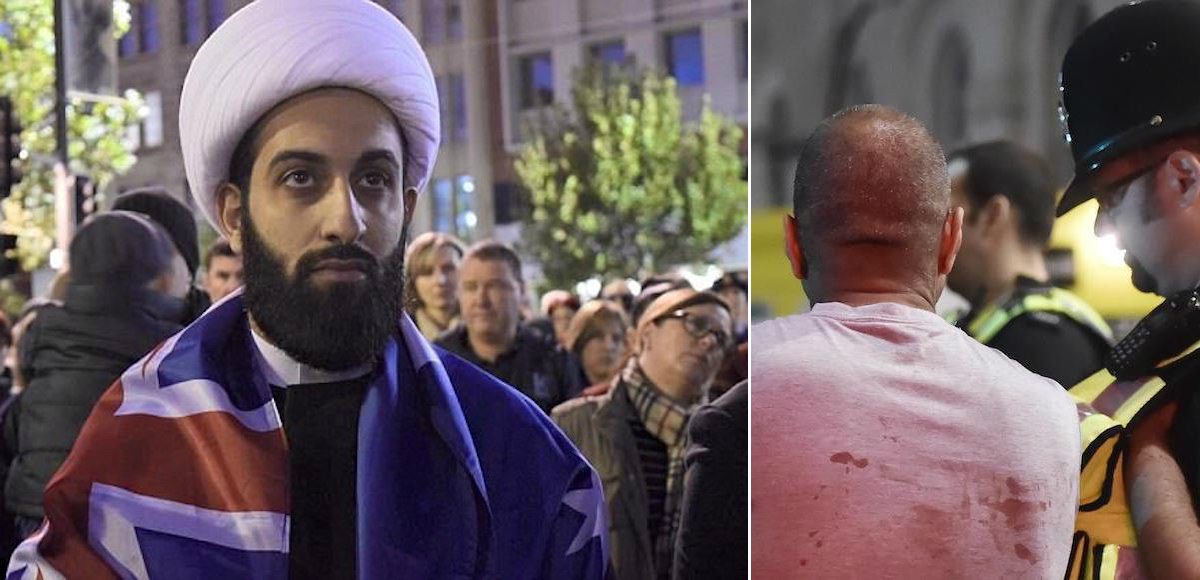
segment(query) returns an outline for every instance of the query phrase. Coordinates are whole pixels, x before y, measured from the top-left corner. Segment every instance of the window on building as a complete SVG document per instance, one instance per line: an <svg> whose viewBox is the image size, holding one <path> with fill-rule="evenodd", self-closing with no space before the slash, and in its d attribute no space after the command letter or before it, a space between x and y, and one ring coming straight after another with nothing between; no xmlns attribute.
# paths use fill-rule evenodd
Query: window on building
<svg viewBox="0 0 1200 580"><path fill-rule="evenodd" d="M126 58L135 54L137 50L137 31L132 27L120 39L118 43L118 54L120 58Z"/></svg>
<svg viewBox="0 0 1200 580"><path fill-rule="evenodd" d="M447 0L445 20L446 24L446 36L447 40L459 40L463 38L463 27L462 0Z"/></svg>
<svg viewBox="0 0 1200 580"><path fill-rule="evenodd" d="M210 34L218 28L224 21L228 14L226 0L207 0L207 32Z"/></svg>
<svg viewBox="0 0 1200 580"><path fill-rule="evenodd" d="M552 62L550 53L540 53L521 57L519 62L520 78L520 100L521 108L526 109L534 108L551 104L554 98Z"/></svg>
<svg viewBox="0 0 1200 580"><path fill-rule="evenodd" d="M705 78L702 40L700 29L691 29L684 31L671 33L666 36L666 61L668 73L673 77L680 86L695 86L704 84Z"/></svg>
<svg viewBox="0 0 1200 580"><path fill-rule="evenodd" d="M942 36L934 65L934 76L932 85L933 111L932 129L938 140L952 148L961 143L967 136L967 92L970 75L970 65L965 40L959 29L950 29Z"/></svg>
<svg viewBox="0 0 1200 580"><path fill-rule="evenodd" d="M459 175L456 180L456 206L455 231L456 235L466 240L470 240L477 222L477 216L473 209L473 199L475 191L475 184L472 176L466 175Z"/></svg>
<svg viewBox="0 0 1200 580"><path fill-rule="evenodd" d="M439 44L445 41L447 24L446 20L447 12L445 0L422 0L421 8L421 19L422 39L425 44Z"/></svg>
<svg viewBox="0 0 1200 580"><path fill-rule="evenodd" d="M156 53L160 46L157 3L153 0L147 0L137 5L137 15L136 20L139 33L139 45L142 53Z"/></svg>
<svg viewBox="0 0 1200 580"><path fill-rule="evenodd" d="M453 182L447 178L438 178L433 181L432 188L432 205L433 231L453 233L454 213Z"/></svg>
<svg viewBox="0 0 1200 580"><path fill-rule="evenodd" d="M625 44L623 40L619 39L594 45L591 49L591 56L594 61L601 64L613 66L619 66L623 64L626 57Z"/></svg>
<svg viewBox="0 0 1200 580"><path fill-rule="evenodd" d="M743 80L748 79L749 60L748 39L748 20L742 20L739 32L739 42L738 65L739 78Z"/></svg>
<svg viewBox="0 0 1200 580"><path fill-rule="evenodd" d="M203 21L200 12L200 0L181 0L179 4L180 30L181 43L188 46L193 45L202 40L203 32Z"/></svg>
<svg viewBox="0 0 1200 580"><path fill-rule="evenodd" d="M143 132L142 145L146 147L157 147L163 145L163 124L162 93L158 91L146 92L144 96L145 105L148 111L147 117L143 120Z"/></svg>
<svg viewBox="0 0 1200 580"><path fill-rule="evenodd" d="M448 90L450 94L451 121L450 126L451 130L450 135L452 140L458 142L465 142L467 138L467 107L464 77L460 74L454 74L449 76Z"/></svg>
<svg viewBox="0 0 1200 580"><path fill-rule="evenodd" d="M404 14L405 4L405 0L377 0L377 3L386 9L398 18L403 18Z"/></svg>
<svg viewBox="0 0 1200 580"><path fill-rule="evenodd" d="M438 95L439 105L439 124L443 144L449 143L450 123L450 114L451 108L449 105L449 84L445 76L435 76L435 87Z"/></svg>

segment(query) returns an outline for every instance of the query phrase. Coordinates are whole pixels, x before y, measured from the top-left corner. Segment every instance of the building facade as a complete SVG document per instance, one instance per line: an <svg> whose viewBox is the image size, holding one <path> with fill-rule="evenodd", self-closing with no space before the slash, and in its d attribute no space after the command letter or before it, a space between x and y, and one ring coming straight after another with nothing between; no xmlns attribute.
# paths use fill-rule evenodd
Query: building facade
<svg viewBox="0 0 1200 580"><path fill-rule="evenodd" d="M530 110L569 100L572 71L591 57L609 60L632 58L676 76L689 114L697 115L704 93L710 94L713 108L745 123L747 116L747 0L376 0L381 5L402 19L420 40L430 60L441 101L442 146L429 184L422 194L414 221L414 233L429 230L447 231L469 240L493 237L514 242L523 216L512 159L521 144L520 118ZM195 51L212 30L249 0L131 0L132 27L119 44L118 84L121 90L132 88L144 94L148 115L128 138L139 154L138 164L108 188L113 192L149 185L162 185L190 202L178 139L178 106L184 78Z"/></svg>
<svg viewBox="0 0 1200 580"><path fill-rule="evenodd" d="M947 150L974 141L1003 138L1016 140L1049 157L1064 185L1072 167L1058 118L1058 71L1070 41L1089 23L1122 2L1116 0L825 0L798 2L790 0L757 0L753 36L752 205L756 208L790 206L793 169L801 142L821 119L850 104L873 102L894 106L923 120Z"/></svg>

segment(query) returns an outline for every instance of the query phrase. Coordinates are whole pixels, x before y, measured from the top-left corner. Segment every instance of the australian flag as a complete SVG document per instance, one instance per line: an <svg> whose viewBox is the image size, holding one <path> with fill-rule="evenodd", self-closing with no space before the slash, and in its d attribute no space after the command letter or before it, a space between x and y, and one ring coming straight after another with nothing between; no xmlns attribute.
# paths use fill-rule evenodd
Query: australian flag
<svg viewBox="0 0 1200 580"><path fill-rule="evenodd" d="M8 566L7 579L100 578L287 578L289 541L287 450L278 412L256 358L241 296L239 292L214 305L205 315L132 366L99 400L65 463L51 480L44 496L46 519L39 531L20 545ZM406 315L376 368L361 411L358 436L357 552L358 578L605 578L608 563L606 510L600 482L589 464L541 411L523 395L462 360L429 346Z"/></svg>

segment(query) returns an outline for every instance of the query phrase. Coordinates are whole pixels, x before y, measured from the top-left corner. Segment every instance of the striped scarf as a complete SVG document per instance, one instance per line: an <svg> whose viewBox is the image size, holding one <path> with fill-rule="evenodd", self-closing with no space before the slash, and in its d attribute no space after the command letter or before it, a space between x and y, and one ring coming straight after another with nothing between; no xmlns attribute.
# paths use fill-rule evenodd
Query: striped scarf
<svg viewBox="0 0 1200 580"><path fill-rule="evenodd" d="M679 405L661 393L646 377L635 359L625 369L622 376L631 402L639 418L648 432L659 440L666 446L668 454L667 489L665 506L657 530L651 530L654 541L655 568L663 578L669 576L674 554L674 540L679 526L684 472L684 452L688 443L687 424L692 408Z"/></svg>

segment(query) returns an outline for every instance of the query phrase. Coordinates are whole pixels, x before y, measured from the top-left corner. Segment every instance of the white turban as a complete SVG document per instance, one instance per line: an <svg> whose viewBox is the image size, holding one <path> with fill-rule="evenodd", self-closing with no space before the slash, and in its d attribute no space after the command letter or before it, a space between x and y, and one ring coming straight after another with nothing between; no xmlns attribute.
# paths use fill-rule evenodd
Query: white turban
<svg viewBox="0 0 1200 580"><path fill-rule="evenodd" d="M433 76L426 55L407 28L386 10L367 0L256 0L234 13L198 50L184 82L179 115L181 148L189 186L206 218L220 231L214 196L219 185L227 180L233 152L247 131L276 105L299 94L322 87L353 88L372 95L392 111L402 131L405 148L405 187L423 188L435 161L440 136L438 100Z"/></svg>

